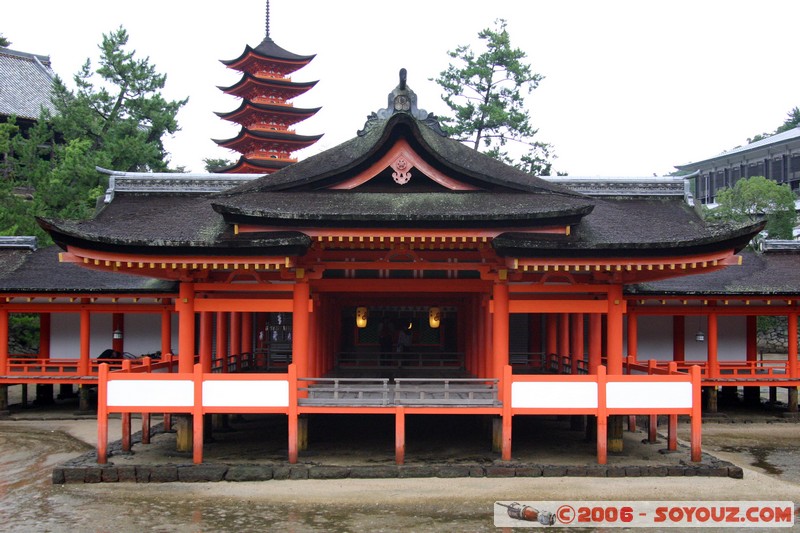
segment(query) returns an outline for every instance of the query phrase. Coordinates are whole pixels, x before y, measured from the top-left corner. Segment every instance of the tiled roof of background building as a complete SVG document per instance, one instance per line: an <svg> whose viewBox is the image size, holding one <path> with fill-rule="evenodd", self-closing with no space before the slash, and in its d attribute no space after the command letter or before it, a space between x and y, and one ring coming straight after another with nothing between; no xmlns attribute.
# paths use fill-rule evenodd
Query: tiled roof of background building
<svg viewBox="0 0 800 533"><path fill-rule="evenodd" d="M15 115L20 118L31 119L38 119L42 107L52 111L54 107L50 99L54 73L50 66L50 61L48 56L37 55L11 50L7 48L0 48L0 116Z"/></svg>

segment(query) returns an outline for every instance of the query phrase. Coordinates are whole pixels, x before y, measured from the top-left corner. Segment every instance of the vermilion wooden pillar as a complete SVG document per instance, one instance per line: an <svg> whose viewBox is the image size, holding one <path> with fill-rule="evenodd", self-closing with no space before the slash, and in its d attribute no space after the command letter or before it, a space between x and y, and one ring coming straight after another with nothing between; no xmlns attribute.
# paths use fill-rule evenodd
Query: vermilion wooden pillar
<svg viewBox="0 0 800 533"><path fill-rule="evenodd" d="M788 351L788 370L791 378L798 378L798 315L795 313L790 313L787 320L788 326Z"/></svg>
<svg viewBox="0 0 800 533"><path fill-rule="evenodd" d="M224 312L217 312L216 351L216 357L220 365L220 371L224 373L228 372L228 328L229 320L228 313Z"/></svg>
<svg viewBox="0 0 800 533"><path fill-rule="evenodd" d="M308 281L304 279L299 279L294 283L293 298L292 352L292 360L296 367L298 378L308 377L308 346L309 324L309 303L310 289Z"/></svg>
<svg viewBox="0 0 800 533"><path fill-rule="evenodd" d="M191 282L181 282L179 292L179 298L176 306L179 314L179 351L178 365L179 373L185 374L189 374L193 372L195 353L195 334L194 287Z"/></svg>
<svg viewBox="0 0 800 533"><path fill-rule="evenodd" d="M0 371L4 375L8 375L9 338L9 313L7 309L0 309Z"/></svg>
<svg viewBox="0 0 800 533"><path fill-rule="evenodd" d="M558 317L558 351L559 361L558 363L559 373L564 373L565 369L564 360L570 356L570 315L567 313L561 313Z"/></svg>
<svg viewBox="0 0 800 533"><path fill-rule="evenodd" d="M162 355L166 355L168 353L172 353L172 327L171 318L172 314L170 310L162 310L161 319L161 351Z"/></svg>
<svg viewBox="0 0 800 533"><path fill-rule="evenodd" d="M577 314L573 314L571 320L571 339L570 343L571 349L572 374L578 374L579 361L583 361L584 355L584 315L579 313Z"/></svg>
<svg viewBox="0 0 800 533"><path fill-rule="evenodd" d="M124 320L124 313L112 313L112 349L120 353L124 352L124 331L125 327ZM117 338L116 331L120 332L119 338Z"/></svg>
<svg viewBox="0 0 800 533"><path fill-rule="evenodd" d="M203 373L211 373L212 369L212 339L213 317L212 312L200 312L200 338L199 355L201 368Z"/></svg>
<svg viewBox="0 0 800 533"><path fill-rule="evenodd" d="M588 348L589 354L589 374L596 375L601 362L602 354L602 316L598 313L593 313L589 315L589 344Z"/></svg>
<svg viewBox="0 0 800 533"><path fill-rule="evenodd" d="M250 311L242 314L241 319L241 333L242 331L241 340L242 353L253 353L253 315Z"/></svg>
<svg viewBox="0 0 800 533"><path fill-rule="evenodd" d="M84 376L90 373L91 360L90 345L90 325L91 317L89 309L84 305L80 312L80 348L79 373Z"/></svg>
<svg viewBox="0 0 800 533"><path fill-rule="evenodd" d="M488 296L484 298L483 307L484 339L482 369L482 377L492 377L493 368L492 364L493 360L493 342L492 319L492 314L490 311L490 304L491 302Z"/></svg>
<svg viewBox="0 0 800 533"><path fill-rule="evenodd" d="M621 375L623 371L623 321L625 304L622 295L622 285L613 285L609 287L608 298L607 331L607 371L609 376ZM608 441L608 451L620 453L623 449L623 418L620 414L608 417L607 437Z"/></svg>
<svg viewBox="0 0 800 533"><path fill-rule="evenodd" d="M707 316L708 328L708 334L707 339L708 343L707 348L708 375L712 378L716 378L719 377L718 361L718 317L716 313L712 313Z"/></svg>
<svg viewBox="0 0 800 533"><path fill-rule="evenodd" d="M626 314L627 320L627 355L637 361L638 353L638 318L636 314L632 313Z"/></svg>
<svg viewBox="0 0 800 533"><path fill-rule="evenodd" d="M680 315L678 316L673 316L673 361L685 361L685 316Z"/></svg>
<svg viewBox="0 0 800 533"><path fill-rule="evenodd" d="M797 378L798 374L798 316L795 312L788 315L788 340L787 344L788 366L788 373L793 378ZM788 387L788 397L787 401L788 411L794 413L798 411L798 389L795 385Z"/></svg>
<svg viewBox="0 0 800 533"><path fill-rule="evenodd" d="M241 345L242 346L241 312L230 312L230 347L231 355L238 355L242 353Z"/></svg>
<svg viewBox="0 0 800 533"><path fill-rule="evenodd" d="M492 368L491 377L502 381L504 367L509 364L509 290L507 282L495 282L493 285L493 298L494 308L492 328L493 346ZM498 393L502 395L503 388L501 383Z"/></svg>
<svg viewBox="0 0 800 533"><path fill-rule="evenodd" d="M39 349L39 357L45 359L51 358L51 313L39 313L39 332L40 336Z"/></svg>
<svg viewBox="0 0 800 533"><path fill-rule="evenodd" d="M751 315L746 316L746 355L747 361L756 361L758 357L757 338L757 316Z"/></svg>
<svg viewBox="0 0 800 533"><path fill-rule="evenodd" d="M313 304L312 309L316 312L310 312L309 317L308 352L308 360L309 358L308 369L311 376L316 377L320 376L319 360L317 352L318 346L317 315L318 306ZM312 298L312 303L319 300L317 298Z"/></svg>
<svg viewBox="0 0 800 533"><path fill-rule="evenodd" d="M610 287L608 294L608 301L609 307L607 319L607 371L608 375L620 375L624 372L622 371L623 349L623 324L624 302L622 298L622 285L614 285Z"/></svg>

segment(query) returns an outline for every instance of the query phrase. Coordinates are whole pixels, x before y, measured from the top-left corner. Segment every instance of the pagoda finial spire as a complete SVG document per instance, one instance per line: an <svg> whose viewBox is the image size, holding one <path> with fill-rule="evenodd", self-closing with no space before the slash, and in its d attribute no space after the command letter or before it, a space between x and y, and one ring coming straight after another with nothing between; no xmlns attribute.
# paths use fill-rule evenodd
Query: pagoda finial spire
<svg viewBox="0 0 800 533"><path fill-rule="evenodd" d="M270 4L269 0L266 0L266 38L270 40Z"/></svg>

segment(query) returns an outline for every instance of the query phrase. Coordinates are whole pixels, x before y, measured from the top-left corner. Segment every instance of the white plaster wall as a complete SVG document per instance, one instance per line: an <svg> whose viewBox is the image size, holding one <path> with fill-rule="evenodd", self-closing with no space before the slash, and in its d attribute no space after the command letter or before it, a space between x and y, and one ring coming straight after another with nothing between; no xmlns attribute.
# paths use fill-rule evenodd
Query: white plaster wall
<svg viewBox="0 0 800 533"><path fill-rule="evenodd" d="M673 320L671 316L638 316L638 359L644 361L651 359L662 361L671 361L673 357L672 340L672 328ZM718 321L718 357L719 361L746 360L746 317L736 316L719 316ZM708 328L706 316L687 316L685 320L685 360L705 361L707 357L708 341ZM707 340L699 342L694 339L699 328L705 335ZM625 335L625 350L627 354L627 335Z"/></svg>
<svg viewBox="0 0 800 533"><path fill-rule="evenodd" d="M161 350L161 315L157 313L132 313L125 316L124 350L134 354L150 353ZM51 358L78 359L80 354L80 313L53 313L51 319ZM112 313L91 313L90 353L92 358L99 356L103 350L112 347ZM177 351L178 341L178 314L172 313L172 348Z"/></svg>

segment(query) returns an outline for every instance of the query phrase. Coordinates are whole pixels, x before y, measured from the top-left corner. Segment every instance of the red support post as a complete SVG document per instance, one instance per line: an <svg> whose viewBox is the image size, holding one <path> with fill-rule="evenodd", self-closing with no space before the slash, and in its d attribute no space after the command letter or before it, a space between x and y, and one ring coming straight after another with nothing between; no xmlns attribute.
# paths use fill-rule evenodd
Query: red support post
<svg viewBox="0 0 800 533"><path fill-rule="evenodd" d="M658 415L654 414L649 415L648 434L648 443L657 443L657 433L658 419Z"/></svg>
<svg viewBox="0 0 800 533"><path fill-rule="evenodd" d="M673 316L673 361L685 361L685 333L686 317L682 315Z"/></svg>
<svg viewBox="0 0 800 533"><path fill-rule="evenodd" d="M584 313L572 314L571 325L572 332L570 344L571 348L571 360L572 374L578 374L579 366L579 362L584 361Z"/></svg>
<svg viewBox="0 0 800 533"><path fill-rule="evenodd" d="M609 287L608 300L607 335L607 371L608 375L622 375L623 349L623 325L624 303L622 296L622 285L613 285Z"/></svg>
<svg viewBox="0 0 800 533"><path fill-rule="evenodd" d="M504 373L504 369L509 363L509 291L508 284L503 281L498 281L493 284L493 296L494 311L492 319L493 354L492 359L492 370L490 377L498 379L500 384L498 388L499 399L502 403L504 399L502 395L504 391L503 383Z"/></svg>
<svg viewBox="0 0 800 533"><path fill-rule="evenodd" d="M298 386L299 386L296 363L291 363L288 367L289 393L289 404L287 413L288 417L288 460L290 464L296 464L298 459Z"/></svg>
<svg viewBox="0 0 800 533"><path fill-rule="evenodd" d="M9 363L9 314L8 310L4 308L5 309L0 309L0 372L4 375L8 375Z"/></svg>
<svg viewBox="0 0 800 533"><path fill-rule="evenodd" d="M216 318L217 320L216 345L216 357L220 364L220 372L224 373L228 372L228 326L229 324L228 313L224 312L217 312Z"/></svg>
<svg viewBox="0 0 800 533"><path fill-rule="evenodd" d="M503 390L502 399L503 397L502 419L501 450L501 457L503 461L511 461L512 443L512 420L513 422L511 389L513 380L512 369L510 365L505 365L503 371L503 379L501 383Z"/></svg>
<svg viewBox="0 0 800 533"><path fill-rule="evenodd" d="M161 350L162 358L167 354L172 353L172 321L171 323L172 313L170 310L164 309L161 314Z"/></svg>
<svg viewBox="0 0 800 533"><path fill-rule="evenodd" d="M597 313L589 314L589 375L596 375L601 362L602 354L602 316Z"/></svg>
<svg viewBox="0 0 800 533"><path fill-rule="evenodd" d="M607 452L608 448L607 437L607 419L606 396L606 368L600 364L597 369L597 385L598 395L597 418L597 462L602 465L607 464Z"/></svg>
<svg viewBox="0 0 800 533"><path fill-rule="evenodd" d="M292 360L295 364L298 377L308 377L309 360L308 359L309 314L309 305L310 287L307 279L297 279L294 285L293 298L292 350ZM302 275L298 271L297 275Z"/></svg>
<svg viewBox="0 0 800 533"><path fill-rule="evenodd" d="M51 357L51 313L39 313L39 358L48 359Z"/></svg>
<svg viewBox="0 0 800 533"><path fill-rule="evenodd" d="M83 308L80 312L80 349L79 370L79 374L85 376L89 375L91 371L90 335L90 327L91 316L88 308Z"/></svg>
<svg viewBox="0 0 800 533"><path fill-rule="evenodd" d="M719 377L718 352L718 317L716 313L712 313L708 315L708 335L707 339L708 343L707 348L707 352L708 374L710 378L715 378Z"/></svg>
<svg viewBox="0 0 800 533"><path fill-rule="evenodd" d="M400 465L404 464L405 448L405 408L402 406L397 406L395 412L395 458L396 464Z"/></svg>
<svg viewBox="0 0 800 533"><path fill-rule="evenodd" d="M638 316L634 313L629 313L626 315L627 319L627 355L633 358L633 362L638 360Z"/></svg>
<svg viewBox="0 0 800 533"><path fill-rule="evenodd" d="M193 371L195 355L195 331L194 288L192 282L181 282L179 292L179 300L176 305L179 315L179 338L178 365L179 373L184 374L189 374Z"/></svg>
<svg viewBox="0 0 800 533"><path fill-rule="evenodd" d="M794 379L798 378L798 316L795 312L788 315L787 327L788 325L788 348L787 352L788 358L788 372L790 377Z"/></svg>
<svg viewBox="0 0 800 533"><path fill-rule="evenodd" d="M678 414L670 414L668 421L668 445L667 449L670 451L677 451L677 436Z"/></svg>
<svg viewBox="0 0 800 533"><path fill-rule="evenodd" d="M757 316L753 315L748 315L746 318L746 357L747 361L757 361L758 357L757 336Z"/></svg>
<svg viewBox="0 0 800 533"><path fill-rule="evenodd" d="M561 313L558 317L558 373L565 374L565 359L570 357L570 315L567 313Z"/></svg>
<svg viewBox="0 0 800 533"><path fill-rule="evenodd" d="M97 459L98 464L107 464L108 434L108 415L107 398L108 376L108 363L103 363L99 365L98 374L98 393L97 400L98 404L97 409L98 430Z"/></svg>
<svg viewBox="0 0 800 533"><path fill-rule="evenodd" d="M192 447L194 464L201 464L203 461L203 446L204 424L202 397L203 375L203 371L200 364L194 364L192 373L194 388L194 404L192 412L192 423L193 437Z"/></svg>
<svg viewBox="0 0 800 533"><path fill-rule="evenodd" d="M691 377L693 394L691 422L691 460L694 462L700 462L702 453L701 447L702 433L702 417L701 372L699 366L693 365L689 372Z"/></svg>
<svg viewBox="0 0 800 533"><path fill-rule="evenodd" d="M130 452L132 447L131 436L131 413L127 412L121 414L122 443L122 450L126 452Z"/></svg>
<svg viewBox="0 0 800 533"><path fill-rule="evenodd" d="M230 345L231 355L239 357L242 352L241 348L242 344L241 312L230 312Z"/></svg>
<svg viewBox="0 0 800 533"><path fill-rule="evenodd" d="M246 312L241 314L241 347L243 353L253 353L253 314L250 312Z"/></svg>
<svg viewBox="0 0 800 533"><path fill-rule="evenodd" d="M150 413L141 413L142 423L142 433L141 444L150 444L151 428L150 421L151 417Z"/></svg>
<svg viewBox="0 0 800 533"><path fill-rule="evenodd" d="M204 312L206 311L200 313L200 328L199 351L199 357L203 372L211 373L212 369L212 339L213 317L212 312Z"/></svg>
<svg viewBox="0 0 800 533"><path fill-rule="evenodd" d="M490 311L491 303L492 303L488 296L483 299L483 319L484 345L483 350L484 354L482 363L481 374L479 377L492 377L493 346L492 315Z"/></svg>

